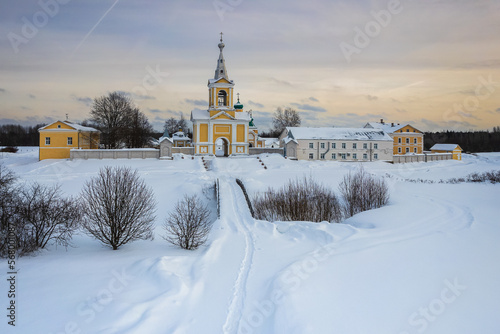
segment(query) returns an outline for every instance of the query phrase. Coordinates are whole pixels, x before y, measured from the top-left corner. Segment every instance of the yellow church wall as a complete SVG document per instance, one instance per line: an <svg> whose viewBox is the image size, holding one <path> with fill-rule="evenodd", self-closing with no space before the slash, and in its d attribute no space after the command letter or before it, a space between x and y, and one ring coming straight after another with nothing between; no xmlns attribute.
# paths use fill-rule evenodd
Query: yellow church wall
<svg viewBox="0 0 500 334"><path fill-rule="evenodd" d="M237 142L244 142L245 140L245 125L241 124L238 124L237 127Z"/></svg>
<svg viewBox="0 0 500 334"><path fill-rule="evenodd" d="M214 135L229 135L229 140L231 137L231 125L226 125L214 124L213 127L213 131ZM215 139L215 136L214 137Z"/></svg>
<svg viewBox="0 0 500 334"><path fill-rule="evenodd" d="M208 124L200 124L200 142L208 142Z"/></svg>

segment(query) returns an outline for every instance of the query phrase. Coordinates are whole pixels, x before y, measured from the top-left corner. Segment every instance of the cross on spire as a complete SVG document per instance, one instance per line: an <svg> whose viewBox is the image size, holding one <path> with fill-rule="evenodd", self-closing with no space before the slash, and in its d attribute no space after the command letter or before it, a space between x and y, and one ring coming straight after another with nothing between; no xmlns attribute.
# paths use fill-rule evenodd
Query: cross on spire
<svg viewBox="0 0 500 334"><path fill-rule="evenodd" d="M240 94L241 93L237 93L238 104L240 102L239 98Z"/></svg>
<svg viewBox="0 0 500 334"><path fill-rule="evenodd" d="M222 35L223 37L223 32L220 33L221 37L220 40L222 43L223 40Z"/></svg>

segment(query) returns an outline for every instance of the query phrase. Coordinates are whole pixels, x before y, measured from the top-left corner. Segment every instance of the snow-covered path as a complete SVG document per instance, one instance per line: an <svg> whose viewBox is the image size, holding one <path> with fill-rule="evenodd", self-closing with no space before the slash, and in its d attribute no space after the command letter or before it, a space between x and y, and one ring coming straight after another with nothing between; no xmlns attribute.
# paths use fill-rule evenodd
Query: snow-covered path
<svg viewBox="0 0 500 334"><path fill-rule="evenodd" d="M254 238L248 225L253 225L253 219L247 205L242 191L236 183L234 179L227 179L222 181L221 186L222 194L221 203L223 215L222 219L234 227L238 234L242 234L244 237L244 248L244 255L238 270L238 275L233 287L231 300L229 304L227 317L223 327L223 333L227 334L236 333L241 319L247 291L247 281L253 260L253 256L255 248L254 243Z"/></svg>

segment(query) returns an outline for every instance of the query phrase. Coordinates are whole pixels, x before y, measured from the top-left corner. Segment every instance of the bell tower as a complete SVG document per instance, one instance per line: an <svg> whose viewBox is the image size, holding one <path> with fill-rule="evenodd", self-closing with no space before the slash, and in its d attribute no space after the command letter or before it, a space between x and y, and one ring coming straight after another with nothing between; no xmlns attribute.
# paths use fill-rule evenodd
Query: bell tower
<svg viewBox="0 0 500 334"><path fill-rule="evenodd" d="M223 52L225 45L222 38L222 32L221 35L220 42L218 45L220 51L215 72L213 79L209 79L208 83L209 91L209 111L211 112L211 116L223 110L234 117L233 98L233 94L234 82L229 79L225 63Z"/></svg>

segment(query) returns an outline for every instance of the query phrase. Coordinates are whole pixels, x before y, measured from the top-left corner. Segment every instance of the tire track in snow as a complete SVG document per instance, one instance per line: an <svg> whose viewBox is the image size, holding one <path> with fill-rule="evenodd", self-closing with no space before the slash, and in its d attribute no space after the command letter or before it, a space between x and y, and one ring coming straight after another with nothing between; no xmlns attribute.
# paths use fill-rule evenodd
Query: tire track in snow
<svg viewBox="0 0 500 334"><path fill-rule="evenodd" d="M239 269L236 281L235 281L231 298L228 309L226 320L222 328L224 334L228 334L237 333L241 319L247 291L247 281L251 269L255 247L255 242L252 233L248 227L248 223L253 223L253 219L251 216L241 189L237 185L234 179L223 181L225 190L222 200L230 202L231 212L224 211L225 219L230 220L234 218L233 224L236 226L238 232L240 232L244 235L245 243L245 247L244 256Z"/></svg>

